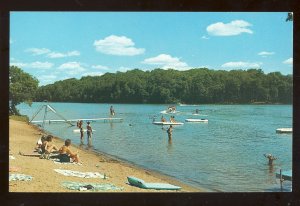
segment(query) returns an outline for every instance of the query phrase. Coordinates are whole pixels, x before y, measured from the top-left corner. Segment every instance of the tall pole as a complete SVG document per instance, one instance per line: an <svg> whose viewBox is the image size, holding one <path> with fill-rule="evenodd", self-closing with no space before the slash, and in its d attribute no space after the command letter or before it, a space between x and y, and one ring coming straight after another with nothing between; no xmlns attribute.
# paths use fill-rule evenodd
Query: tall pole
<svg viewBox="0 0 300 206"><path fill-rule="evenodd" d="M42 128L44 128L45 118L46 118L47 110L47 108L49 107L45 106L45 111L43 119Z"/></svg>

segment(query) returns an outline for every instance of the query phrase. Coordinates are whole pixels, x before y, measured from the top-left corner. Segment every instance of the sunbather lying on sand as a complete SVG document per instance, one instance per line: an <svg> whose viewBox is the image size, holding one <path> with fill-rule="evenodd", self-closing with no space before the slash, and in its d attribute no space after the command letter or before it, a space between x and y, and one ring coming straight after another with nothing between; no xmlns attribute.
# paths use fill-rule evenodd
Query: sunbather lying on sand
<svg viewBox="0 0 300 206"><path fill-rule="evenodd" d="M60 160L60 162L70 162L72 158L73 162L74 162L78 163L80 162L79 159L78 154L74 153L70 150L71 141L70 139L66 139L65 141L65 145L62 146L59 150L59 156L58 156Z"/></svg>

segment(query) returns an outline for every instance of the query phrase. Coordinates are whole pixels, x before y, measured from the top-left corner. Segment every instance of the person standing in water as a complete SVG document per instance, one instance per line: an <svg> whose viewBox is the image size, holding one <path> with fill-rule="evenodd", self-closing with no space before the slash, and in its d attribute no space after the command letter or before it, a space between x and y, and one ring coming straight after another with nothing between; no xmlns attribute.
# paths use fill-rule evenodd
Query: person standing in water
<svg viewBox="0 0 300 206"><path fill-rule="evenodd" d="M83 122L81 119L78 123L78 127L80 130L80 141L82 145L83 143L84 139L83 141L84 133L83 126Z"/></svg>
<svg viewBox="0 0 300 206"><path fill-rule="evenodd" d="M172 137L173 126L171 124L170 126L167 130L169 141L171 141Z"/></svg>
<svg viewBox="0 0 300 206"><path fill-rule="evenodd" d="M115 112L113 106L111 106L110 109L110 115L113 116L115 115Z"/></svg>
<svg viewBox="0 0 300 206"><path fill-rule="evenodd" d="M92 128L89 121L87 123L87 135L88 145L91 146L92 134L93 134L92 129Z"/></svg>
<svg viewBox="0 0 300 206"><path fill-rule="evenodd" d="M264 154L264 155L269 161L269 165L273 165L273 161L277 159L279 158L277 158L271 154Z"/></svg>

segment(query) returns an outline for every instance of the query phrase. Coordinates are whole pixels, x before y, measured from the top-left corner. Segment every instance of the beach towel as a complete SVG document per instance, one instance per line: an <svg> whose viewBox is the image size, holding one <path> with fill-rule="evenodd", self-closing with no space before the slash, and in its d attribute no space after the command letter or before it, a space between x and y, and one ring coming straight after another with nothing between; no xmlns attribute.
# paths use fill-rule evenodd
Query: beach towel
<svg viewBox="0 0 300 206"><path fill-rule="evenodd" d="M146 183L145 181L132 176L131 177L127 177L129 184L140 188L147 189L165 190L177 190L181 189L181 187L173 185L166 183Z"/></svg>
<svg viewBox="0 0 300 206"><path fill-rule="evenodd" d="M54 171L55 171L66 176L74 176L84 178L98 178L107 179L106 175L103 175L97 172L83 172L68 170L58 169L54 169Z"/></svg>
<svg viewBox="0 0 300 206"><path fill-rule="evenodd" d="M9 181L13 181L17 180L24 181L31 181L32 179L32 177L28 175L22 174L10 174L9 177Z"/></svg>
<svg viewBox="0 0 300 206"><path fill-rule="evenodd" d="M62 183L62 186L71 190L86 191L109 191L114 190L112 191L120 190L120 191L124 189L123 187L118 187L112 184L108 183L103 184L97 183L88 183L74 182L66 181Z"/></svg>

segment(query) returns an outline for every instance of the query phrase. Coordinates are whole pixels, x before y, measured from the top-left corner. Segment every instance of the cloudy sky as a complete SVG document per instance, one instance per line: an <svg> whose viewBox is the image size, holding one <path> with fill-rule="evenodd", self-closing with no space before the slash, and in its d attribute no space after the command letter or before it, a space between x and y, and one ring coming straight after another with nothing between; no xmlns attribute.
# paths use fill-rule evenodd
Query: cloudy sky
<svg viewBox="0 0 300 206"><path fill-rule="evenodd" d="M156 68L184 70L192 68L206 67L210 69L221 70L260 68L266 73L278 71L284 74L292 74L293 54L293 22L286 22L287 12L174 12L12 12L10 23L10 65L15 65L39 79L41 85L49 84L59 80L75 77L102 75L107 72L125 71L137 68L144 70L151 70Z"/></svg>

